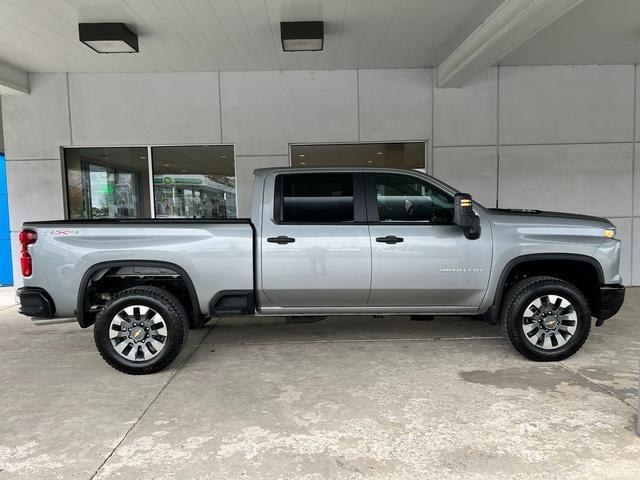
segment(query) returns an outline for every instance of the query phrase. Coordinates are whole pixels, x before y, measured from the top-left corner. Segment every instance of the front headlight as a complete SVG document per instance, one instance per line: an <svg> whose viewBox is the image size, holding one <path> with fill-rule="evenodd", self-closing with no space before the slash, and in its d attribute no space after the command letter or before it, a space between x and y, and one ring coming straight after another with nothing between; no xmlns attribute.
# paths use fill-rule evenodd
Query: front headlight
<svg viewBox="0 0 640 480"><path fill-rule="evenodd" d="M604 231L604 237L609 238L615 238L616 232L615 226L611 228L606 228Z"/></svg>

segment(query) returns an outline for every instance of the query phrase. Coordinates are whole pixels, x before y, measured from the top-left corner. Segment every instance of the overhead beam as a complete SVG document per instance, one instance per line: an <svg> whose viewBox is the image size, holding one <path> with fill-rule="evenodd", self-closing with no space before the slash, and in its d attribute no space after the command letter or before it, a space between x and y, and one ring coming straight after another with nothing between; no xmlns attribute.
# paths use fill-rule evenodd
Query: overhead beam
<svg viewBox="0 0 640 480"><path fill-rule="evenodd" d="M438 65L438 87L443 88L454 88L461 87L464 82L483 69L495 64L506 55L524 43L535 34L555 21L580 4L584 0L506 0L445 59Z"/></svg>
<svg viewBox="0 0 640 480"><path fill-rule="evenodd" d="M27 72L4 62L0 61L0 95L6 95L29 94L29 84Z"/></svg>

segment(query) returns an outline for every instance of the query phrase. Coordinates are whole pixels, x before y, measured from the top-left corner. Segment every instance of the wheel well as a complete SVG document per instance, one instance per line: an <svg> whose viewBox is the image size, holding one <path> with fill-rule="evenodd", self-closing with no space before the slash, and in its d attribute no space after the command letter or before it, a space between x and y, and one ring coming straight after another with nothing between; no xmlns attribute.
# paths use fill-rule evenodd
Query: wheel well
<svg viewBox="0 0 640 480"><path fill-rule="evenodd" d="M593 316L598 316L600 309L600 303L599 286L601 282L601 275L594 264L588 261L576 259L536 259L518 263L509 271L502 285L501 303L505 293L514 285L523 279L541 275L550 276L564 280L577 287L585 296L589 304Z"/></svg>
<svg viewBox="0 0 640 480"><path fill-rule="evenodd" d="M188 315L190 327L198 327L203 323L203 319L191 280L183 270L175 266L167 266L157 263L131 263L121 264L103 264L95 266L86 273L81 284L78 300L78 319L81 327L90 327L95 321L96 315L104 305L112 296L121 291L132 287L143 286L154 286L165 290L175 296L183 305Z"/></svg>

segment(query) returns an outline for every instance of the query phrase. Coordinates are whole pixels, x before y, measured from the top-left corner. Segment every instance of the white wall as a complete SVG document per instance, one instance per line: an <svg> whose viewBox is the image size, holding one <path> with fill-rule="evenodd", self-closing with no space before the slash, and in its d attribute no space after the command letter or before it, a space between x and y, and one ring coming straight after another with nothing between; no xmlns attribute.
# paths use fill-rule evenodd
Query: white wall
<svg viewBox="0 0 640 480"><path fill-rule="evenodd" d="M636 73L634 66L556 66L548 67L502 67L489 69L460 89L435 89L431 69L147 74L31 74L31 95L2 98L12 227L14 235L23 220L63 218L60 145L115 145L161 143L235 143L239 214L248 215L253 168L288 165L288 144L302 142L429 140L428 171L471 194L487 206L541 208L608 216L618 227L623 243L623 275L627 283L640 284L640 192L636 190L638 179L638 115Z"/></svg>

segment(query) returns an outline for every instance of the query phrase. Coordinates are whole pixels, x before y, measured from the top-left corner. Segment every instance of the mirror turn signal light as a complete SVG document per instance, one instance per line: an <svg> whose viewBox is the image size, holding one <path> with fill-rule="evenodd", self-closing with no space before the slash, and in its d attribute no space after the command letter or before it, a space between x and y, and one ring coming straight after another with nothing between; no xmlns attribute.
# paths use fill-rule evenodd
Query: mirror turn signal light
<svg viewBox="0 0 640 480"><path fill-rule="evenodd" d="M616 231L615 228L608 228L604 230L604 237L609 238L615 238Z"/></svg>

